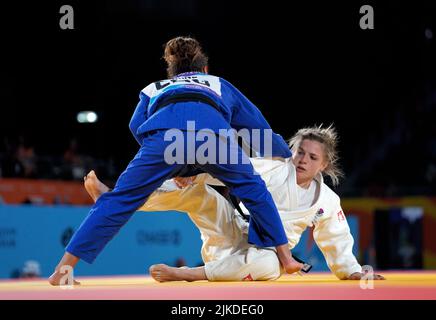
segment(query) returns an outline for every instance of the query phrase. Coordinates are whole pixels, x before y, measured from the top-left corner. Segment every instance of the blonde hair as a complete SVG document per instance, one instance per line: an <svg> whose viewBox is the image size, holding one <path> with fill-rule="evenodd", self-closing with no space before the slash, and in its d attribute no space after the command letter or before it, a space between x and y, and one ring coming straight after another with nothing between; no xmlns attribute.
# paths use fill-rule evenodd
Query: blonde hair
<svg viewBox="0 0 436 320"><path fill-rule="evenodd" d="M296 153L302 141L306 139L316 141L320 143L324 146L324 158L327 163L326 168L321 172L325 175L330 177L334 186L338 185L339 179L344 176L343 172L338 166L338 162L339 158L337 149L338 137L336 130L332 123L328 128L323 128L322 124L319 126L309 127L300 129L289 141L289 146L294 154Z"/></svg>

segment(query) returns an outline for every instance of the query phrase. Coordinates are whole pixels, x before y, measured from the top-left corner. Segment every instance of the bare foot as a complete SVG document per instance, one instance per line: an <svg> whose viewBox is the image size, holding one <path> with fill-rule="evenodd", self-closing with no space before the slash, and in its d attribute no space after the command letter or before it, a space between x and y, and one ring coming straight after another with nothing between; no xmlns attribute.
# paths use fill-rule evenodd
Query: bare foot
<svg viewBox="0 0 436 320"><path fill-rule="evenodd" d="M99 197L104 193L109 191L109 188L98 179L93 169L84 178L84 184L85 188L95 203Z"/></svg>
<svg viewBox="0 0 436 320"><path fill-rule="evenodd" d="M185 280L178 277L177 268L168 266L169 265L161 264L154 264L156 265L152 265L149 269L150 274L153 278L155 280L159 282L174 281L180 281Z"/></svg>
<svg viewBox="0 0 436 320"><path fill-rule="evenodd" d="M278 257L280 262L286 273L291 274L299 271L305 266L301 263L300 263L293 258L291 253L288 247L288 243L282 245L276 246L277 252Z"/></svg>
<svg viewBox="0 0 436 320"><path fill-rule="evenodd" d="M206 273L205 275L204 267L198 267L194 268L182 267L178 268L169 266L164 264L154 264L149 269L150 274L155 280L159 282L176 281L189 281L207 280Z"/></svg>
<svg viewBox="0 0 436 320"><path fill-rule="evenodd" d="M58 271L55 271L49 278L49 282L52 286L56 286L69 285L68 283L69 279L65 278L66 273L63 273L63 274ZM80 285L80 282L77 281L73 279L73 285Z"/></svg>
<svg viewBox="0 0 436 320"><path fill-rule="evenodd" d="M295 259L291 258L291 261L285 266L283 266L286 271L286 273L291 274L292 274L299 271L303 268L304 265L301 263L296 261Z"/></svg>

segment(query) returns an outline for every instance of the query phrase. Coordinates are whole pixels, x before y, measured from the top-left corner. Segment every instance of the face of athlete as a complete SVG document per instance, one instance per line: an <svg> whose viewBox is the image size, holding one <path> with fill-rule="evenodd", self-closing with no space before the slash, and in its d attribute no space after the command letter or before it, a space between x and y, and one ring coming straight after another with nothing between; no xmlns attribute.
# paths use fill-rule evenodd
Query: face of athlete
<svg viewBox="0 0 436 320"><path fill-rule="evenodd" d="M296 168L297 180L297 184L303 188L307 188L310 184L310 183L318 173L323 171L327 165L325 158L324 146L317 141L305 139L303 139L297 151L293 156L293 162Z"/></svg>

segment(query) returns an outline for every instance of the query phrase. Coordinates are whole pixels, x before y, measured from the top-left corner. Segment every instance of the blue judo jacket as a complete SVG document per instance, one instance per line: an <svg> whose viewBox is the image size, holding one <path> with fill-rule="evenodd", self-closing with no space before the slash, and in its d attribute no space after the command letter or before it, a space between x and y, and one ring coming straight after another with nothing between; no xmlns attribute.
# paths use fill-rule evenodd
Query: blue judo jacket
<svg viewBox="0 0 436 320"><path fill-rule="evenodd" d="M218 134L220 129L228 130L232 128L236 130L247 129L250 134L250 141L245 141L261 156L274 156L286 158L291 157L291 153L287 144L279 134L272 133L271 154L264 154L264 133L263 129L271 129L268 123L256 106L229 82L219 77L199 72L189 72L180 74L171 79L162 80L152 83L143 89L140 94L140 100L131 119L129 126L132 133L140 145L145 132L156 130L173 128L183 130L187 130L187 122L195 120L195 126L196 130L209 129ZM156 111L156 106L166 97L187 93L199 93L208 97L218 106L218 110L202 103L192 103L192 102L172 104ZM251 135L251 129L260 129L260 135Z"/></svg>

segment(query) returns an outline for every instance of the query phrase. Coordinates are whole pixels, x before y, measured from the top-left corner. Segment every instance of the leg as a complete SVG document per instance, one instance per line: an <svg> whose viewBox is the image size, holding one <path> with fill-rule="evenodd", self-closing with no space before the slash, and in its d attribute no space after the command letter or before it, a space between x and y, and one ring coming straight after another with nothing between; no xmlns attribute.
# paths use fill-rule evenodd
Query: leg
<svg viewBox="0 0 436 320"><path fill-rule="evenodd" d="M164 264L160 264L152 265L149 270L152 277L158 282L177 281L197 281L201 280L218 281L262 281L275 280L281 276L280 264L276 254L273 250L256 248L251 246L226 257L222 259L206 263L206 266L194 268L177 268L168 266Z"/></svg>
<svg viewBox="0 0 436 320"><path fill-rule="evenodd" d="M110 189L100 181L97 177L94 171L92 169L84 179L84 184L85 188L95 203L101 195ZM49 284L56 286L61 284L61 280L65 277L66 272L61 272L61 266L69 266L73 269L80 259L77 257L67 252L66 252L52 274L49 278ZM75 285L79 285L80 283L73 279Z"/></svg>
<svg viewBox="0 0 436 320"><path fill-rule="evenodd" d="M163 161L161 154L155 155L156 150L152 151L149 144L145 144L119 178L113 191L104 193L100 196L91 210L90 213L74 235L66 249L66 251L84 260L91 264L105 246L119 230L130 218L137 208L141 206L146 200L149 195L156 189L168 178L173 176L177 167L168 165Z"/></svg>
<svg viewBox="0 0 436 320"><path fill-rule="evenodd" d="M246 247L233 254L222 259L206 263L205 268L205 272L209 281L264 281L275 280L280 277L281 273L280 263L276 254L272 249L264 249L253 246Z"/></svg>
<svg viewBox="0 0 436 320"><path fill-rule="evenodd" d="M143 144L138 153L119 178L113 191L104 193L100 196L88 215L74 235L67 247L66 252L77 259L81 259L88 263L92 263L105 246L129 219L138 207L142 205L150 194L162 184L166 179L175 175L182 167L181 165L169 165L165 163L162 155L165 147L162 136L158 133L145 139ZM57 268L61 268L66 264L63 258Z"/></svg>

